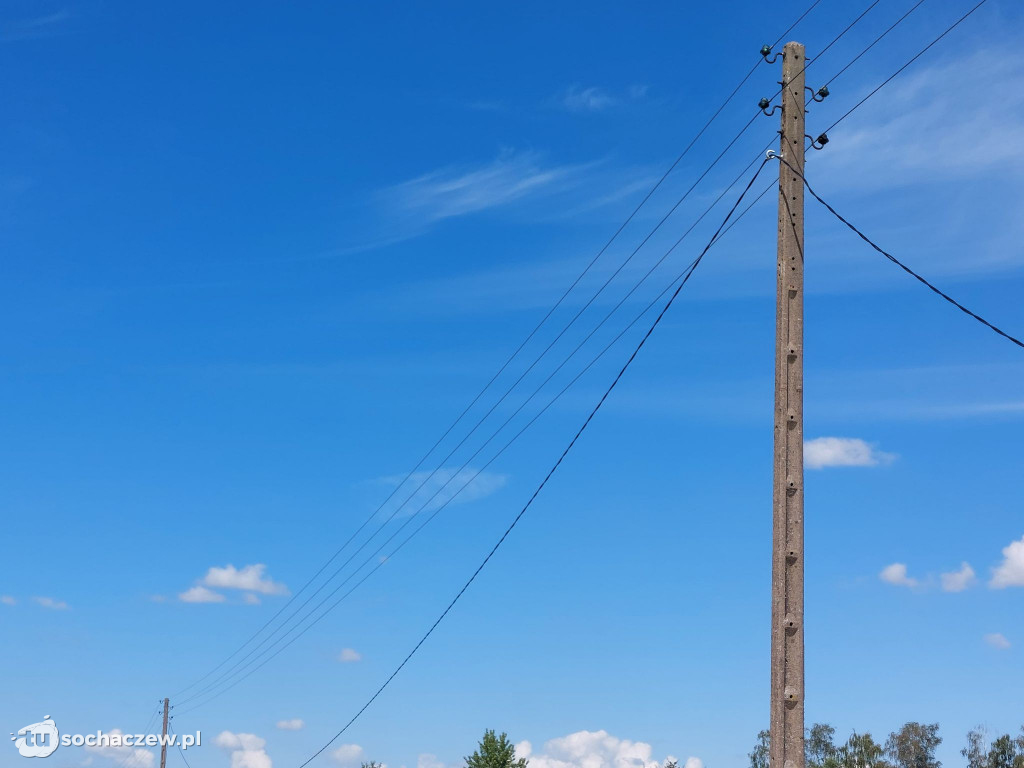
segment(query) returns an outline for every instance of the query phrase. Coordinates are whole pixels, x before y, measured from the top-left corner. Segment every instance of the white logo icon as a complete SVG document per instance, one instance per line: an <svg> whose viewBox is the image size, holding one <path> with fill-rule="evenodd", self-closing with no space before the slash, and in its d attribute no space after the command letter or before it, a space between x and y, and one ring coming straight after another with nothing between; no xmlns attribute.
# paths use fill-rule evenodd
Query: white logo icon
<svg viewBox="0 0 1024 768"><path fill-rule="evenodd" d="M51 755L59 745L59 732L54 722L47 714L43 721L28 725L18 730L17 734L12 733L11 738L22 757L36 758L34 757L45 758Z"/></svg>

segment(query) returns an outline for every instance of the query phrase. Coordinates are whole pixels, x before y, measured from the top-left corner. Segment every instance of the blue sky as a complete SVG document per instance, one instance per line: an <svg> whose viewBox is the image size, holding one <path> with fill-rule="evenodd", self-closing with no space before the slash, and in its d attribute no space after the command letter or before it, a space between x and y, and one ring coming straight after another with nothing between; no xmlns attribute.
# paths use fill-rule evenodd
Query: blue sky
<svg viewBox="0 0 1024 768"><path fill-rule="evenodd" d="M0 14L2 313L2 503L10 532L1 547L3 719L12 729L50 715L66 732L141 730L157 703L208 671L268 620L380 503L524 338L748 69L807 3L627 4L61 4L9 2ZM667 756L738 768L767 719L775 214L770 193L712 251L594 423L481 577L398 679L316 765L349 768L370 757L395 768L450 768L489 727L507 731L536 768L659 766ZM1019 729L1024 643L1024 476L1021 447L1024 363L1019 350L941 302L807 200L806 436L808 719L883 736L909 719L941 723L943 762L956 765L967 728ZM837 128L807 168L816 188L882 245L1009 332L1024 332L1022 8L1009 0L993 0ZM350 718L432 623L531 493L630 351L624 339L399 553L283 654L204 707L175 710L178 732L203 730L205 746L188 753L192 768L297 766ZM440 467L446 480L457 470L775 134L776 119L759 119L474 437ZM776 88L777 68L762 66L498 384L510 385ZM928 0L811 107L808 132L824 129L973 3ZM696 255L737 193L734 189L520 416L528 419ZM809 85L821 84L912 5L908 0L884 0L807 71ZM861 11L861 5L824 0L791 35L815 54ZM153 755L60 749L49 764L152 767ZM498 438L466 466L475 471L504 440Z"/></svg>

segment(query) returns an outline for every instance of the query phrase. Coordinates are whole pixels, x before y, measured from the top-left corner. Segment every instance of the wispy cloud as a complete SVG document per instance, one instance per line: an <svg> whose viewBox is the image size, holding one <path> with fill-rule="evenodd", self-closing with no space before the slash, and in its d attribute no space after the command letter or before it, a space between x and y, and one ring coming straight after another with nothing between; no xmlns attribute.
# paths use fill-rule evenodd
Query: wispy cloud
<svg viewBox="0 0 1024 768"><path fill-rule="evenodd" d="M1002 549L1003 560L993 570L992 577L988 585L995 589L1001 589L1009 587L1024 587L1024 536L1018 541L1014 541Z"/></svg>
<svg viewBox="0 0 1024 768"><path fill-rule="evenodd" d="M66 602L49 597L42 596L32 597L32 600L42 607L52 610L68 610L70 606Z"/></svg>
<svg viewBox="0 0 1024 768"><path fill-rule="evenodd" d="M573 112L600 112L610 108L622 105L629 101L638 101L646 98L650 86L644 85L633 85L626 89L619 95L597 86L583 86L575 84L570 86L555 98L555 102L567 110Z"/></svg>
<svg viewBox="0 0 1024 768"><path fill-rule="evenodd" d="M363 657L361 653L352 648L347 647L342 649L338 655L337 660L342 663L353 663L361 661Z"/></svg>
<svg viewBox="0 0 1024 768"><path fill-rule="evenodd" d="M856 185L865 187L902 185L992 172L1014 173L1024 165L1024 89L1019 88L1024 55L1008 47L982 50L954 62L947 59L895 80L835 129L836 139L816 162L831 176L841 179L844 186ZM971 109L961 110L960 94L971 93Z"/></svg>
<svg viewBox="0 0 1024 768"><path fill-rule="evenodd" d="M1011 647L1010 641L1001 633L991 633L985 635L984 638L985 642L992 647L1001 650L1005 650Z"/></svg>
<svg viewBox="0 0 1024 768"><path fill-rule="evenodd" d="M451 166L433 171L384 189L380 194L381 201L401 221L411 228L418 229L440 221L509 205L529 197L549 195L578 184L589 165L569 165L545 164L538 153L508 151L482 166Z"/></svg>
<svg viewBox="0 0 1024 768"><path fill-rule="evenodd" d="M12 596L6 595L2 595L0 598L0 604L9 606L13 606L17 604L17 600Z"/></svg>
<svg viewBox="0 0 1024 768"><path fill-rule="evenodd" d="M809 469L820 469L828 467L857 467L874 466L891 462L897 457L893 454L883 452L860 438L820 437L804 442L804 462Z"/></svg>
<svg viewBox="0 0 1024 768"><path fill-rule="evenodd" d="M62 33L66 29L65 24L71 17L70 11L63 9L51 13L17 21L7 23L0 27L0 41L9 42L49 37Z"/></svg>
<svg viewBox="0 0 1024 768"><path fill-rule="evenodd" d="M459 470L452 468L443 468L433 473L427 472L415 472L403 486L404 490L394 495L403 502L416 489L412 497L404 507L405 514L412 514L422 507L427 510L433 510L447 504L463 504L482 499L500 490L508 481L507 475L482 471L469 467ZM379 478L378 482L391 486L398 486L405 477L396 475Z"/></svg>
<svg viewBox="0 0 1024 768"><path fill-rule="evenodd" d="M281 720L276 723L276 728L280 730L293 731L303 730L305 724L303 720L299 718L289 719Z"/></svg>
<svg viewBox="0 0 1024 768"><path fill-rule="evenodd" d="M907 565L903 563L894 563L883 568L879 575L880 580L891 585L911 588L916 587L920 584L918 580L909 576Z"/></svg>

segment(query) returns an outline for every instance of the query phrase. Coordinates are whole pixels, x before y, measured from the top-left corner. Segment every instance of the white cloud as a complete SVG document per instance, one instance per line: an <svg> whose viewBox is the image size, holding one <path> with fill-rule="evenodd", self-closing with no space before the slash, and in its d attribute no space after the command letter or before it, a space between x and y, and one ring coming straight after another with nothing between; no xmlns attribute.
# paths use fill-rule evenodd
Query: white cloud
<svg viewBox="0 0 1024 768"><path fill-rule="evenodd" d="M427 753L421 753L417 759L417 768L458 768L458 766L448 766L442 761L438 759L436 755Z"/></svg>
<svg viewBox="0 0 1024 768"><path fill-rule="evenodd" d="M907 576L907 566L902 563L894 563L887 566L879 573L879 577L882 581L896 586L911 587L917 587L919 582L915 579Z"/></svg>
<svg viewBox="0 0 1024 768"><path fill-rule="evenodd" d="M1014 586L1024 586L1024 537L1019 541L1014 541L1002 550L1003 560L994 570L988 586L998 589Z"/></svg>
<svg viewBox="0 0 1024 768"><path fill-rule="evenodd" d="M13 606L17 604L17 600L13 597L8 595L0 596L0 602L4 605Z"/></svg>
<svg viewBox="0 0 1024 768"><path fill-rule="evenodd" d="M412 514L422 507L428 511L436 509L446 504L460 504L472 502L489 496L501 489L508 481L508 475L487 472L468 467L461 470L450 468L443 468L433 473L427 472L417 472L413 474L400 492L395 494L395 498L403 503L416 488L415 492L402 511L406 514ZM405 476L389 476L378 479L382 483L391 486L398 485Z"/></svg>
<svg viewBox="0 0 1024 768"><path fill-rule="evenodd" d="M67 610L70 606L65 602L50 597L41 596L32 598L34 602L43 607L53 610Z"/></svg>
<svg viewBox="0 0 1024 768"><path fill-rule="evenodd" d="M592 732L585 730L547 741L540 753L535 754L530 741L523 741L516 745L516 757L529 759L530 768L659 768L663 763L652 758L652 748L650 744L617 738L602 730ZM703 768L703 763L699 758L691 757L684 762L685 768Z"/></svg>
<svg viewBox="0 0 1024 768"><path fill-rule="evenodd" d="M243 595L243 602L248 605L260 605L261 603L259 596L250 592Z"/></svg>
<svg viewBox="0 0 1024 768"><path fill-rule="evenodd" d="M1000 633L993 633L984 635L984 639L987 644L997 649L1004 650L1009 649L1011 645L1010 641L1005 636Z"/></svg>
<svg viewBox="0 0 1024 768"><path fill-rule="evenodd" d="M213 591L201 585L197 585L179 594L178 597L181 602L192 603L219 603L224 602L226 598L221 594Z"/></svg>
<svg viewBox="0 0 1024 768"><path fill-rule="evenodd" d="M266 740L253 734L240 733L236 734L229 731L223 731L215 738L215 745L231 753L231 768L273 768L271 759L265 750Z"/></svg>
<svg viewBox="0 0 1024 768"><path fill-rule="evenodd" d="M288 593L287 587L283 584L264 577L266 565L261 563L244 566L241 570L230 564L223 567L211 567L204 578L202 583L209 587L243 590L268 595L280 595Z"/></svg>
<svg viewBox="0 0 1024 768"><path fill-rule="evenodd" d="M566 90L561 99L562 105L571 111L600 111L619 103L617 99L598 87L589 87L583 88L575 84Z"/></svg>
<svg viewBox="0 0 1024 768"><path fill-rule="evenodd" d="M528 197L555 193L578 185L581 181L581 173L587 166L558 165L545 166L534 152L505 152L492 162L477 167L443 168L387 188L381 194L382 201L413 231L421 230L425 225L508 205Z"/></svg>
<svg viewBox="0 0 1024 768"><path fill-rule="evenodd" d="M364 757L364 750L360 745L354 744L344 744L339 747L330 753L330 757L335 763L343 768L355 768L360 765Z"/></svg>
<svg viewBox="0 0 1024 768"><path fill-rule="evenodd" d="M96 757L113 762L120 766L129 765L133 768L148 768L155 764L155 754L145 749L118 745L120 740L112 737L122 737L125 733L121 730L116 728L103 733L110 735L112 744L101 746L86 746L82 748L90 755L89 760Z"/></svg>
<svg viewBox="0 0 1024 768"><path fill-rule="evenodd" d="M281 720L276 723L276 727L280 730L295 731L301 730L304 728L305 724L303 720L299 718L294 718L292 719Z"/></svg>
<svg viewBox="0 0 1024 768"><path fill-rule="evenodd" d="M963 562L959 570L952 572L940 574L941 585L944 592L961 592L974 585L977 581L975 571L967 562Z"/></svg>
<svg viewBox="0 0 1024 768"><path fill-rule="evenodd" d="M879 451L873 446L863 440L856 438L820 437L804 442L804 462L809 469L819 469L827 467L854 466L874 466L884 463L888 463L895 459L895 455Z"/></svg>
<svg viewBox="0 0 1024 768"><path fill-rule="evenodd" d="M336 659L343 663L351 663L360 661L363 658L361 653L351 648L343 648Z"/></svg>

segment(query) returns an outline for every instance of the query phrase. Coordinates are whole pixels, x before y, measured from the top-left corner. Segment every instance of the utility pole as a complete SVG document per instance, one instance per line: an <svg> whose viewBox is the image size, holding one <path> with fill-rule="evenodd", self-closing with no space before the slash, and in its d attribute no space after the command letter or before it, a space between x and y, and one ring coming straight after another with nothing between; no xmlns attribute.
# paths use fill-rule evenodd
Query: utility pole
<svg viewBox="0 0 1024 768"><path fill-rule="evenodd" d="M782 64L781 121L780 164L778 224L774 447L770 742L770 768L804 768L804 530L803 507L803 345L804 199L802 179L787 166L786 161L803 174L805 130L805 46L792 41L784 46Z"/></svg>
<svg viewBox="0 0 1024 768"><path fill-rule="evenodd" d="M167 748L166 739L168 730L169 698L165 698L163 704L163 720L161 746L160 764L160 768L166 768L166 760Z"/></svg>

